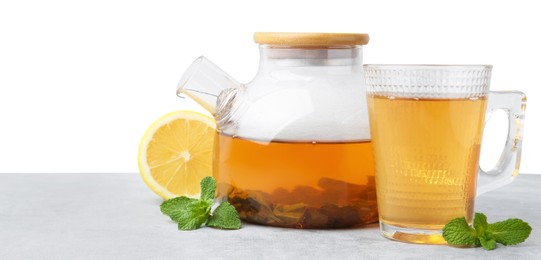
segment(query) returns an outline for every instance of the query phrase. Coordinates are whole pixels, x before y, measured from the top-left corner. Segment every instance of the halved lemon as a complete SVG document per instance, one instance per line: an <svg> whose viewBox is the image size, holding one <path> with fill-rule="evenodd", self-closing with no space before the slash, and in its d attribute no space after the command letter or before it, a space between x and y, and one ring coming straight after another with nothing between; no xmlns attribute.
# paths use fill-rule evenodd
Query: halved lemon
<svg viewBox="0 0 541 260"><path fill-rule="evenodd" d="M155 193L166 199L181 196L198 197L200 193L200 181L207 176L212 176L212 154L216 124L214 119L205 115L191 111L176 111L167 114L156 120L146 131L139 146L138 159L139 170L144 181Z"/></svg>

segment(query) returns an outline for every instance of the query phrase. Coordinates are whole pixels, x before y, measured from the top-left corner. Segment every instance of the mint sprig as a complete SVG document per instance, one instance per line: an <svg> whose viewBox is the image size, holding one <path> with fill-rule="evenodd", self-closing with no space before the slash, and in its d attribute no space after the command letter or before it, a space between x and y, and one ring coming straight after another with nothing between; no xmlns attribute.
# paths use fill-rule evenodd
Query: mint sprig
<svg viewBox="0 0 541 260"><path fill-rule="evenodd" d="M173 198L165 201L159 206L162 213L168 216L174 221L178 223L178 230L192 230L200 228L203 223L210 227L214 227L224 229L239 229L241 226L239 215L235 208L227 202L222 202L211 215L210 211L214 202L216 186L216 181L211 177L206 177L200 182L201 188L201 194L200 199L189 198L184 196Z"/></svg>
<svg viewBox="0 0 541 260"><path fill-rule="evenodd" d="M532 229L528 223L516 218L509 219L491 224L487 223L487 217L481 213L475 213L472 228L468 225L464 217L453 219L443 228L443 237L450 245L463 246L481 246L487 250L492 250L496 248L496 243L500 243L504 245L514 245L524 242L529 236Z"/></svg>

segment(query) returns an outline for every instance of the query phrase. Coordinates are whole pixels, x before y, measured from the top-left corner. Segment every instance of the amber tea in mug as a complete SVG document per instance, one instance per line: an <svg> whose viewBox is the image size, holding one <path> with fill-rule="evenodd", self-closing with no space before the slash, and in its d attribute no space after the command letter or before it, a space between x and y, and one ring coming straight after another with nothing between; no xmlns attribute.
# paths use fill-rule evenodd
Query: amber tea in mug
<svg viewBox="0 0 541 260"><path fill-rule="evenodd" d="M489 111L500 108L509 110L511 130L509 134L512 142L520 139L521 129L514 118L523 119L522 106L524 95L516 92L504 93L489 93L490 66L365 65L368 85L368 101L371 131L375 161L377 193L381 231L384 236L399 241L436 244L445 243L441 235L441 230L446 223L457 217L465 217L468 223L472 222L478 179L480 150L488 98L494 99ZM516 150L509 146L502 156L511 167L504 167L488 172L499 180L486 185L501 185L517 172L519 157Z"/></svg>
<svg viewBox="0 0 541 260"><path fill-rule="evenodd" d="M417 228L440 228L455 216L471 217L473 211L478 163L486 103L486 97L473 100L465 99L442 99L438 100L392 99L380 96L372 96L369 100L370 110L383 120L374 120L373 125L374 132L373 139L377 139L379 144L375 151L378 155L376 163L382 173L396 172L397 168L400 174L382 174L378 176L378 183L381 190L380 218L390 224L404 224Z"/></svg>

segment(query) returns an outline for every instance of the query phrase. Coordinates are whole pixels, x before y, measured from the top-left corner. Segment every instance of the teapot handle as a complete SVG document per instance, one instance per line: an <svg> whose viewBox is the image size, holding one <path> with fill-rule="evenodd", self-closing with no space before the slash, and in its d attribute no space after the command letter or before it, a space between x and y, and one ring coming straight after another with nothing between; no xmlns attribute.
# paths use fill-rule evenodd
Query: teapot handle
<svg viewBox="0 0 541 260"><path fill-rule="evenodd" d="M505 185L511 182L518 175L518 171L520 164L525 115L526 97L524 93L517 91L503 91L499 92L491 91L489 94L487 107L486 122L494 111L500 109L505 111L508 116L508 131L506 143L498 161L491 170L485 171L479 167L478 185L477 192L477 196Z"/></svg>

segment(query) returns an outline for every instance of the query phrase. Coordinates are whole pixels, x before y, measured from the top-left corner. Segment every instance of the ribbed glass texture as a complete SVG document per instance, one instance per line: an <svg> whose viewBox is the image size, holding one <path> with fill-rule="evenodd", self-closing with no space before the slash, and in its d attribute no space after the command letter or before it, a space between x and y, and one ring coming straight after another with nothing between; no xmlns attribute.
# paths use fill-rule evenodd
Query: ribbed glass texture
<svg viewBox="0 0 541 260"><path fill-rule="evenodd" d="M449 99L462 98L476 98L486 96L489 90L491 71L492 67L489 65L364 65L365 76L368 87L368 94L373 95L390 97L439 99L442 98Z"/></svg>

